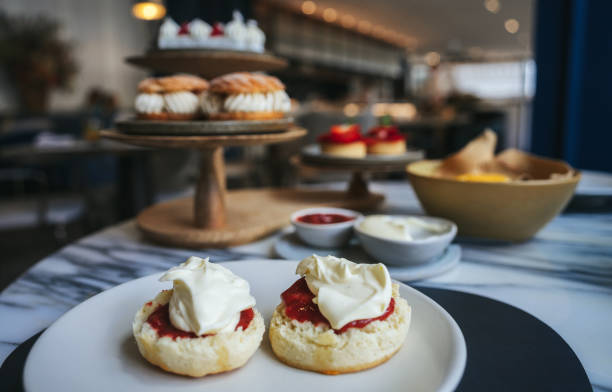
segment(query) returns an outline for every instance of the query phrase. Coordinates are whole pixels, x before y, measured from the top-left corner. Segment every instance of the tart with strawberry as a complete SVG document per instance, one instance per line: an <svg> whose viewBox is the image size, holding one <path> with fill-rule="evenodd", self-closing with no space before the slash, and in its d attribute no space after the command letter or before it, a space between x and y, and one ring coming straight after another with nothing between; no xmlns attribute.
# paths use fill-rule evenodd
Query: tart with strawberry
<svg viewBox="0 0 612 392"><path fill-rule="evenodd" d="M325 154L354 158L361 158L365 157L367 153L366 148L366 144L361 134L359 125L355 124L342 124L340 125L333 125L328 133L319 136L318 141L321 147L321 151Z"/></svg>
<svg viewBox="0 0 612 392"><path fill-rule="evenodd" d="M365 137L365 141L367 146L367 153L375 155L400 155L406 152L406 144L404 135L402 135L397 127L392 125L380 125L369 130Z"/></svg>

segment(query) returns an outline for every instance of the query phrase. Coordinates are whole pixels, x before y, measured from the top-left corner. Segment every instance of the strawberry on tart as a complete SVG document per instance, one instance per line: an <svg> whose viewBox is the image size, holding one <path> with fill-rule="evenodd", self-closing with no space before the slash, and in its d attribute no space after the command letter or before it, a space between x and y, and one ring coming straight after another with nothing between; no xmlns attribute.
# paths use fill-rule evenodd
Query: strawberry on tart
<svg viewBox="0 0 612 392"><path fill-rule="evenodd" d="M340 125L333 125L328 133L319 136L318 140L321 150L324 154L354 158L362 158L366 156L366 144L360 132L360 126L356 124L344 124Z"/></svg>

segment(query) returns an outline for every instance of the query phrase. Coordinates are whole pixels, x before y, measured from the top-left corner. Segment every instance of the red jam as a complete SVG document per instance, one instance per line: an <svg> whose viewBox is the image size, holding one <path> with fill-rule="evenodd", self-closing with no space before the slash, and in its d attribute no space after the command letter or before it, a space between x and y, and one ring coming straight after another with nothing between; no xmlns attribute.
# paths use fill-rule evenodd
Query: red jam
<svg viewBox="0 0 612 392"><path fill-rule="evenodd" d="M211 30L210 36L220 36L224 35L224 31L223 26L220 22L217 22L213 24L212 32Z"/></svg>
<svg viewBox="0 0 612 392"><path fill-rule="evenodd" d="M297 218L297 221L310 224L331 224L345 222L350 221L356 219L353 217L340 214L328 213L330 214L322 213L315 213L301 216Z"/></svg>
<svg viewBox="0 0 612 392"><path fill-rule="evenodd" d="M401 140L405 140L404 134L403 136L397 127L393 126L379 126L371 129L366 135L364 140L368 144L373 144L377 142L392 142Z"/></svg>
<svg viewBox="0 0 612 392"><path fill-rule="evenodd" d="M169 337L175 340L178 338L191 338L206 337L214 334L207 334L199 336L191 332L187 332L177 329L171 324L169 314L169 304L161 305L148 317L147 322L152 328L156 330L159 337ZM248 327L251 321L254 317L254 312L252 308L241 311L240 319L234 330L241 328L244 330Z"/></svg>
<svg viewBox="0 0 612 392"><path fill-rule="evenodd" d="M280 295L285 305L285 314L290 318L300 322L309 321L316 325L330 325L326 318L320 312L318 306L312 301L314 296L308 287L304 277L298 280L289 288ZM374 318L355 320L345 325L340 329L334 330L336 334L342 333L351 328L362 328L374 321L383 320L387 319L394 311L395 301L392 297L389 304L385 312L381 316Z"/></svg>
<svg viewBox="0 0 612 392"><path fill-rule="evenodd" d="M182 23L178 32L177 35L189 35L190 33L189 29L189 25L187 22L183 22L185 23Z"/></svg>
<svg viewBox="0 0 612 392"><path fill-rule="evenodd" d="M242 330L246 330L253 319L254 317L254 312L252 308L251 308L241 311L240 318L240 319L235 328L235 331L242 327Z"/></svg>
<svg viewBox="0 0 612 392"><path fill-rule="evenodd" d="M333 143L346 144L355 142L363 139L361 134L359 125L354 124L352 125L335 125L331 127L330 132L319 136L318 139L319 142L328 143Z"/></svg>

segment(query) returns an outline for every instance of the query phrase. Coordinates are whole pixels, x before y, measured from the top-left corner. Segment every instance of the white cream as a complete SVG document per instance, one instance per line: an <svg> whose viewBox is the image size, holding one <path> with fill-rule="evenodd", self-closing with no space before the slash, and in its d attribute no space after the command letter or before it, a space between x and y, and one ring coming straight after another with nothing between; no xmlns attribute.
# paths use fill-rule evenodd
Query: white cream
<svg viewBox="0 0 612 392"><path fill-rule="evenodd" d="M171 17L166 17L160 27L159 34L159 38L173 38L177 36L180 29L180 27Z"/></svg>
<svg viewBox="0 0 612 392"><path fill-rule="evenodd" d="M285 90L280 90L268 94L273 94L273 111L283 112L285 113L290 111L291 107L291 101Z"/></svg>
<svg viewBox="0 0 612 392"><path fill-rule="evenodd" d="M159 281L173 281L173 293L169 303L170 320L173 326L183 331L192 332L199 336L208 333L230 332L234 330L240 319L240 311L253 307L256 303L254 298L250 294L250 288L247 281L235 275L229 270L217 264L210 263L207 258L190 257L186 262L169 270L161 277Z"/></svg>
<svg viewBox="0 0 612 392"><path fill-rule="evenodd" d="M190 114L194 113L198 111L199 103L199 99L197 95L191 92L185 91L179 91L181 92L170 93L164 95L165 107L169 113L182 114Z"/></svg>
<svg viewBox="0 0 612 392"><path fill-rule="evenodd" d="M330 323L333 329L340 329L349 322L361 319L374 318L381 316L388 307L392 294L392 283L386 267L382 264L357 264L345 259L331 256L322 257L314 255L301 261L298 265L296 273L305 277L309 289L315 296L313 302L317 303L320 311Z"/></svg>
<svg viewBox="0 0 612 392"><path fill-rule="evenodd" d="M138 113L148 114L155 113L159 113L163 112L164 106L164 100L162 95L158 94L150 94L142 93L137 95L134 105L135 109Z"/></svg>
<svg viewBox="0 0 612 392"><path fill-rule="evenodd" d="M263 31L259 28L255 20L250 20L247 22L247 26L245 40L246 44L250 49L259 51L263 51L265 42L265 35Z"/></svg>
<svg viewBox="0 0 612 392"><path fill-rule="evenodd" d="M247 34L247 28L244 22L242 14L238 11L234 11L232 21L228 22L226 26L224 31L226 36L227 36L234 41L242 45L244 44Z"/></svg>
<svg viewBox="0 0 612 392"><path fill-rule="evenodd" d="M406 217L398 216L372 215L365 218L359 225L359 229L363 232L370 235L386 239L409 241L418 240L446 233L451 229L450 225L420 218L407 216Z"/></svg>
<svg viewBox="0 0 612 392"><path fill-rule="evenodd" d="M290 100L284 89L272 92L265 93L239 94L229 95L225 100L223 104L223 109L228 112L256 112L260 111L273 112L289 112L291 105Z"/></svg>
<svg viewBox="0 0 612 392"><path fill-rule="evenodd" d="M202 20L197 18L189 23L189 29L190 35L194 38L198 40L205 40L209 38L212 28L209 24Z"/></svg>

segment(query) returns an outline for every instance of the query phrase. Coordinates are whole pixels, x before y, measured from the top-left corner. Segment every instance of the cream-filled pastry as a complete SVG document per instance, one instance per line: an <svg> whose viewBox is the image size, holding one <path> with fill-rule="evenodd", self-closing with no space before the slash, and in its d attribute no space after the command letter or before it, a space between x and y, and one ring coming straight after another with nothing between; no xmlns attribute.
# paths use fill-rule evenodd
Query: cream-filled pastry
<svg viewBox="0 0 612 392"><path fill-rule="evenodd" d="M285 91L285 87L277 78L263 74L242 72L225 75L212 80L209 92L201 96L201 108L203 113L212 119L243 119L247 120L281 118L291 110L291 101Z"/></svg>
<svg viewBox="0 0 612 392"><path fill-rule="evenodd" d="M281 295L282 302L277 307L271 319L269 334L273 351L280 360L293 367L329 374L334 374L360 371L379 365L393 356L403 344L410 324L411 310L406 301L399 296L399 287L391 281L386 267L382 264L359 264L332 256L322 257L314 255L300 261L295 274L303 276Z"/></svg>
<svg viewBox="0 0 612 392"><path fill-rule="evenodd" d="M156 78L149 78L142 81L138 86L139 92L135 100L134 107L140 118L154 120L189 120L198 117L200 113L200 95L204 93L208 88L208 82L198 77L190 75L175 75L175 76Z"/></svg>
<svg viewBox="0 0 612 392"><path fill-rule="evenodd" d="M148 302L137 312L132 326L134 335L140 352L147 361L169 372L196 377L228 371L243 366L259 347L265 329L262 317L255 308L255 300L250 294L249 284L226 268L197 257L191 257L184 263L167 271L159 281L173 281L173 288L159 293L152 301Z"/></svg>

